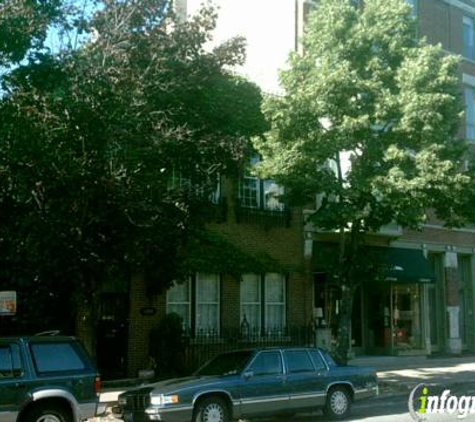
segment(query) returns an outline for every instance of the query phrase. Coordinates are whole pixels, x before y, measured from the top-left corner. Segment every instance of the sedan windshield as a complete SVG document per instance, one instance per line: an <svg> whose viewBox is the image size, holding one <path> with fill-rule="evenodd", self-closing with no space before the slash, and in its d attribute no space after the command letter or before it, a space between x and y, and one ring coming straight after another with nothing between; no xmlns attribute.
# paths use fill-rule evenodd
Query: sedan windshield
<svg viewBox="0 0 475 422"><path fill-rule="evenodd" d="M217 356L209 361L196 372L195 375L206 376L215 375L213 376L228 375L234 375L240 373L244 368L253 354L251 351L238 351L236 352L226 353Z"/></svg>

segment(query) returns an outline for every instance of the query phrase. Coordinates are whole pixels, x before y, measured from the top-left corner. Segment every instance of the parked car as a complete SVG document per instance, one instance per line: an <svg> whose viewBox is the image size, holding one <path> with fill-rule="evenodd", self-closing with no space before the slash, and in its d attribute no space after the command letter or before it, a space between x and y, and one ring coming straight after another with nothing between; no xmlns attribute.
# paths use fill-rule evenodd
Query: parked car
<svg viewBox="0 0 475 422"><path fill-rule="evenodd" d="M167 421L174 422L186 421L203 422L226 422L233 419L280 415L291 415L296 413L323 409L328 418L341 419L348 415L353 401L373 396L378 393L377 377L373 369L364 367L350 366L338 366L327 352L314 348L274 348L272 349L244 350L230 352L219 355L202 366L193 376L162 381L143 387L132 389L119 395L119 406L125 422Z"/></svg>
<svg viewBox="0 0 475 422"><path fill-rule="evenodd" d="M32 337L0 338L0 422L77 422L95 416L97 406L99 399L100 378L93 363L83 347L74 337L46 337L36 336Z"/></svg>

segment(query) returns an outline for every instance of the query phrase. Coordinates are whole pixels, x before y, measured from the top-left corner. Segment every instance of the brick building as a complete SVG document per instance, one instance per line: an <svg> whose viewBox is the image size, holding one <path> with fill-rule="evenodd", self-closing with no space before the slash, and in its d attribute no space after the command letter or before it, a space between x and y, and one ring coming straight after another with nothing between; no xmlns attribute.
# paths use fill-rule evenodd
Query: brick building
<svg viewBox="0 0 475 422"><path fill-rule="evenodd" d="M419 232L412 232L400 227L385 227L371 240L390 249L391 264L413 272L407 277L390 281L385 285L376 286L368 281L357 295L357 306L353 314L353 348L355 353L364 354L380 353L403 354L458 353L475 350L474 325L474 268L475 234L474 227L452 230L446 229L439 221L431 221ZM459 134L470 142L475 142L475 89L474 32L475 0L412 0L413 14L417 22L418 36L426 37L429 43L441 44L447 54L461 55L460 75L461 93L465 100L466 112ZM314 239L324 239L325 235L310 228L307 235ZM419 262L418 269L414 268L414 262ZM430 269L423 260L430 262Z"/></svg>
<svg viewBox="0 0 475 422"><path fill-rule="evenodd" d="M234 245L252 255L269 257L276 265L274 269L270 267L268 272L256 274L253 270L236 275L232 268L219 274L204 271L196 274L183 284L172 287L164 294L154 298L147 297L142 280L138 277L132 280L130 298L127 372L132 376L149 363L149 333L164 315L171 312L179 314L182 318L187 336L192 344L215 343L222 349L230 338L244 340L246 336L252 337L261 336L270 341L300 341L300 338L291 338L297 333L304 333L310 319L306 294L309 288L307 275L303 260L302 221L302 211L298 209L289 210L274 198L269 200L269 194L278 186L270 181L265 181L245 175L241 180L228 180L223 184L222 199L226 204L225 218L222 222L209 225L210 230L217 232ZM157 311L147 313L151 308Z"/></svg>
<svg viewBox="0 0 475 422"><path fill-rule="evenodd" d="M374 233L369 242L386 248L390 265L403 270L386 283L375 284L368 280L357 293L353 315L352 340L353 352L357 354L407 354L458 353L475 350L474 325L474 273L475 231L473 226L452 230L443 227L441 222L431 221L418 233L399 227L383 227L378 233ZM426 37L429 43L441 44L447 54L461 55L460 74L460 92L465 101L466 113L460 128L460 136L466 138L469 143L475 142L475 87L474 34L475 0L409 0L417 23L418 36ZM316 250L325 241L331 240L331 234L319 232L311 227L307 227L306 236ZM315 289L325 289L324 284L317 282L323 277L317 273L315 277ZM332 303L331 297L327 302Z"/></svg>
<svg viewBox="0 0 475 422"><path fill-rule="evenodd" d="M103 292L99 326L103 328L102 337L116 341L118 354L115 360L107 357L108 364L123 368L123 373L132 376L149 364L149 332L167 312L176 312L182 316L190 337L199 338L204 333L214 333L213 341L219 343L231 329L242 333L243 324L264 337L272 332L283 340L290 341L290 327L307 327L317 319L323 327L317 329L317 343L328 345L331 333L328 327L337 315L339 307L339 293L328 279L318 260L318 251L335 241L335 234L321 231L305 223L306 212L300 209L286 210L281 203L268 201L265 194L280 189L270 182L243 176L242 180L228 180L222 184L222 196L228 205L224 222L211 224L211 229L223 234L232 243L252 254L265 253L290 270L270 271L264 274L244 273L237 277L230 274L198 273L183 285L170 289L168 293L152 299L146 296L142 280L137 276L121 291ZM352 319L352 348L354 354L407 354L456 353L475 350L475 302L474 287L475 227L452 230L444 228L440 222L433 221L420 232L413 232L397 226L387 226L370 236L370 243L384 251L387 261L396 269L386 282L377 284L367 280L357 292ZM315 2L303 0L216 0L220 8L215 39L218 43L238 34L247 38L247 61L238 71L258 83L266 93L279 94L278 70L285 67L289 52L298 49L306 12ZM475 142L475 0L410 0L420 36L425 36L430 43L441 43L447 54L461 54L460 83L466 106L466 114L461 126L461 134L470 142ZM177 10L184 17L194 13L200 5L200 0L177 0ZM103 348L111 351L110 342L105 341Z"/></svg>
<svg viewBox="0 0 475 422"><path fill-rule="evenodd" d="M403 275L395 272L393 279L384 284L374 285L369 280L357 294L353 316L353 352L357 354L425 354L441 352L457 353L475 349L474 326L474 227L448 231L440 222L434 221L425 225L422 232L412 232L400 227L388 226L373 234L369 240L372 245L383 247L390 264L395 268L404 268ZM298 50L307 11L319 2L310 0L252 1L218 0L220 11L216 34L218 42L235 35L245 35L248 45L246 63L239 71L258 83L266 93L279 94L278 70L285 67L289 51ZM475 142L475 69L474 34L475 0L408 0L417 23L418 36L425 36L430 43L441 43L447 54L457 54L461 56L460 74L461 94L465 98L466 114L459 133L470 142ZM315 258L324 243L335 241L334 234L321 232L306 224L304 230L306 262L310 269L311 287L307 294L311 299L309 313L329 322L338 310L338 294L327 280ZM181 0L181 13L192 14L200 4L197 0ZM355 6L363 2L354 1Z"/></svg>
<svg viewBox="0 0 475 422"><path fill-rule="evenodd" d="M105 284L98 297L97 334L97 361L102 374L106 377L136 376L139 371L151 367L150 333L157 327L167 314L174 313L180 315L187 340L187 358L184 367L191 368L214 352L230 348L249 346L257 344L275 345L283 342L287 344L302 344L312 335L310 298L306 296L311 284L303 256L303 214L301 209L290 209L277 198L282 189L271 180L261 180L249 174L243 174L240 179L222 179L217 202L222 211L219 222L209 223L209 230L216 233L239 250L250 256L264 257L266 270L257 273L255 267L241 268L238 275L232 267L219 273L205 269L193 275L184 283L173 286L165 293L157 295L147 295L145 283L140 275L133 276L129 285L119 286L115 283ZM78 325L78 336L87 339L87 321L91 321L91 315L84 314Z"/></svg>

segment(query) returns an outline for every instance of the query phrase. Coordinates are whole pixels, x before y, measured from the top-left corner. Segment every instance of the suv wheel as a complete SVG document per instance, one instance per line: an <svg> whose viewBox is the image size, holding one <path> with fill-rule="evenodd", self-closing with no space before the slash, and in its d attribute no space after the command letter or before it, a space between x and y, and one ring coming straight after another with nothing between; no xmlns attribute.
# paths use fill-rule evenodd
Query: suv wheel
<svg viewBox="0 0 475 422"><path fill-rule="evenodd" d="M351 406L351 399L349 395L348 390L344 387L339 386L331 389L328 393L326 403L324 410L325 415L329 418L333 420L339 420L345 418L349 414Z"/></svg>
<svg viewBox="0 0 475 422"><path fill-rule="evenodd" d="M229 412L227 407L225 403L221 398L217 397L210 397L204 399L199 403L195 413L194 422L229 422Z"/></svg>
<svg viewBox="0 0 475 422"><path fill-rule="evenodd" d="M72 422L71 414L64 408L58 407L44 406L39 406L31 410L26 416L25 422Z"/></svg>

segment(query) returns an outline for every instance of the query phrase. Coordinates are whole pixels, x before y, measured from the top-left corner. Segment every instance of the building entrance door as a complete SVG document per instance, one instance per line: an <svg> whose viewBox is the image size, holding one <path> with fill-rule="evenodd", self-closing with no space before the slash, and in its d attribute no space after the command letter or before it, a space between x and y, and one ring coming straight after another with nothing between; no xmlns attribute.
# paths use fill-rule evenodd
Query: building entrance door
<svg viewBox="0 0 475 422"><path fill-rule="evenodd" d="M421 299L420 284L391 284L391 291L392 343L392 349L397 353L423 348L423 335L421 315Z"/></svg>
<svg viewBox="0 0 475 422"><path fill-rule="evenodd" d="M114 379L126 377L126 360L128 344L128 295L123 293L102 293L101 298L99 319L97 327L97 362L100 373L104 379Z"/></svg>
<svg viewBox="0 0 475 422"><path fill-rule="evenodd" d="M374 283L366 287L365 310L364 314L366 321L366 354L383 355L388 353L391 345L391 341L390 296L390 287L389 283Z"/></svg>

